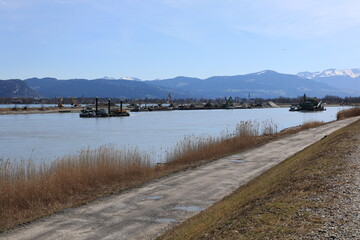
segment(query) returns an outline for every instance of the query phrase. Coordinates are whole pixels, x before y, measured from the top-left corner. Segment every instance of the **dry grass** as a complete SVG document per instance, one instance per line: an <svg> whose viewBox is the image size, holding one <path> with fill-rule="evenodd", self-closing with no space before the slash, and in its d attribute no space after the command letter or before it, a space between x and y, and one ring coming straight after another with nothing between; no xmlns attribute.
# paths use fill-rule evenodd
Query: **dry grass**
<svg viewBox="0 0 360 240"><path fill-rule="evenodd" d="M301 125L293 127L287 128L280 132L280 134L285 134L285 135L297 133L297 132L306 130L308 129L317 127L325 124L324 122L318 121L308 121L310 122L305 122Z"/></svg>
<svg viewBox="0 0 360 240"><path fill-rule="evenodd" d="M69 110L74 111L72 110L79 111L80 109L80 107L61 107L63 108L55 107L47 107L43 106L41 107L22 107L4 108L0 108L0 113L1 115L12 114L28 114L47 113L58 113L60 109L61 110L64 111Z"/></svg>
<svg viewBox="0 0 360 240"><path fill-rule="evenodd" d="M339 120L347 118L356 116L360 116L360 107L353 107L353 108L342 110L337 113L337 120Z"/></svg>
<svg viewBox="0 0 360 240"><path fill-rule="evenodd" d="M0 159L0 231L13 227L17 224L27 222L63 209L85 203L100 197L136 186L148 181L186 168L190 166L197 166L207 161L244 150L256 147L271 140L300 130L294 130L277 133L277 126L271 122L259 123L246 121L239 124L233 134L217 138L186 139L178 144L172 152L168 154L166 164L158 165L152 164L148 156L131 149L118 150L111 146L102 147L95 150L83 150L77 155L66 156L51 163L38 166L30 161L24 161L20 163L14 163L8 160Z"/></svg>
<svg viewBox="0 0 360 240"><path fill-rule="evenodd" d="M1 115L14 114L19 114L38 113L44 113L57 111L59 110L58 108L50 107L30 107L32 108L26 107L14 107L12 108L0 108L0 113Z"/></svg>
<svg viewBox="0 0 360 240"><path fill-rule="evenodd" d="M0 108L0 114L7 114L15 112L20 111L23 109L21 108Z"/></svg>
<svg viewBox="0 0 360 240"><path fill-rule="evenodd" d="M314 209L331 207L331 202L337 200L333 198L325 199L323 192L332 191L333 185L329 183L330 179L336 178L339 174L346 171L346 157L357 148L359 141L357 137L360 132L360 121L334 133L267 171L260 176L240 188L222 201L172 229L159 239L252 239L311 239L304 236L327 220L320 215L315 213Z"/></svg>
<svg viewBox="0 0 360 240"><path fill-rule="evenodd" d="M68 156L60 159L50 164L44 164L37 166L30 161L23 161L17 164L14 164L7 160L0 160L0 229L5 229L19 223L33 219L40 216L49 214L55 211L91 200L97 197L113 191L124 189L135 185L140 182L153 178L155 173L155 168L151 166L149 159L141 154L134 150L119 151L109 146L93 150L85 150L75 156Z"/></svg>
<svg viewBox="0 0 360 240"><path fill-rule="evenodd" d="M190 138L185 139L175 146L174 150L167 155L167 161L169 165L190 165L209 160L217 159L223 156L245 150L269 141L277 136L277 126L270 121L266 121L261 124L255 121L241 121L236 127L235 132L218 138L208 137L198 138L194 139Z"/></svg>
<svg viewBox="0 0 360 240"><path fill-rule="evenodd" d="M26 107L20 107L4 108L0 108L0 112L6 112L23 111L41 111L50 109L46 107L28 107L24 106ZM56 107L52 107L50 108L55 108Z"/></svg>

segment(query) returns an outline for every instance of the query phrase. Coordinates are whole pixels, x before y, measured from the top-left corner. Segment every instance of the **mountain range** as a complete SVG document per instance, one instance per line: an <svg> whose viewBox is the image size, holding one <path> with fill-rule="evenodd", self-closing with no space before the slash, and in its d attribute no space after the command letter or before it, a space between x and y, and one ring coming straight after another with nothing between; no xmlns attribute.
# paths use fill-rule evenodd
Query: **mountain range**
<svg viewBox="0 0 360 240"><path fill-rule="evenodd" d="M10 98L15 97L28 97L32 98L39 97L39 93L34 90L27 85L24 81L18 80L0 80L0 97Z"/></svg>
<svg viewBox="0 0 360 240"><path fill-rule="evenodd" d="M127 78L115 79L107 77L93 80L83 79L79 79L59 80L55 78L33 78L22 80L16 79L4 80L0 80L0 97L44 97L48 98L57 97L96 97L137 98L166 98L169 93L175 98L201 98L236 97L247 98L250 94L252 98L259 97L263 98L286 97L295 97L303 95L304 93L310 96L323 97L326 95L330 95L343 97L360 95L360 69L347 69L343 70L329 69L322 72L301 72L296 75L279 73L274 71L268 70L250 74L231 76L216 76L204 79L181 76L169 79L141 81L140 79L132 78Z"/></svg>
<svg viewBox="0 0 360 240"><path fill-rule="evenodd" d="M328 69L321 72L301 72L297 74L298 76L313 80L320 83L324 83L339 89L346 91L351 95L352 94L358 95L360 88L360 69L346 69L342 70L332 69Z"/></svg>
<svg viewBox="0 0 360 240"><path fill-rule="evenodd" d="M175 94L173 89L169 89L141 81L137 81L128 79L110 79L106 78L90 80L84 79L80 79L60 80L53 78L43 78L41 79L35 78L23 80L29 87L37 91L41 96L49 98L58 97L95 97L97 96L103 98L111 97L124 98L159 98L157 97L165 98L169 94ZM177 90L176 94L180 97L185 97L188 95Z"/></svg>
<svg viewBox="0 0 360 240"><path fill-rule="evenodd" d="M346 91L336 89L336 88L325 83L321 83L313 80L295 75L288 74L284 74L269 70L244 75L228 76L217 76L208 78L203 80L197 78L179 77L171 79L151 81L152 83L163 87L192 92L197 96L211 98L228 96L248 97L249 93L253 97L271 98L280 96L287 97L294 97L303 95L305 93L309 95L321 97L327 95L333 95L342 96L346 95Z"/></svg>

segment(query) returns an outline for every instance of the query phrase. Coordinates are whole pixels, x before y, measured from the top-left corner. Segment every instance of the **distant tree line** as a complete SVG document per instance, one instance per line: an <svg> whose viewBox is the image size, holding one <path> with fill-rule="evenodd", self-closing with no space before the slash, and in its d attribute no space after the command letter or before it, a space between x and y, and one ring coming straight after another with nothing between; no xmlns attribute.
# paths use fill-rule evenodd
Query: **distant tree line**
<svg viewBox="0 0 360 240"><path fill-rule="evenodd" d="M210 103L214 104L226 102L227 98L226 97L222 98L176 98L172 99L166 98L151 98L135 99L111 98L112 103L120 103L120 100L127 104L136 104L159 103L169 102L171 101L176 104L205 103ZM0 98L0 104L9 104L13 103L18 104L57 104L62 100L64 104L71 104L73 98L80 104L92 104L95 102L95 98L84 97L70 98L72 97L60 98L56 98ZM252 102L261 102L272 101L276 103L283 104L292 104L299 103L303 99L303 95L295 98L284 97L272 98L244 98L234 97L232 101L239 104L243 103ZM324 102L330 104L340 104L349 105L355 103L360 103L360 97L341 97L328 95L320 99ZM107 102L109 98L99 98L100 102Z"/></svg>

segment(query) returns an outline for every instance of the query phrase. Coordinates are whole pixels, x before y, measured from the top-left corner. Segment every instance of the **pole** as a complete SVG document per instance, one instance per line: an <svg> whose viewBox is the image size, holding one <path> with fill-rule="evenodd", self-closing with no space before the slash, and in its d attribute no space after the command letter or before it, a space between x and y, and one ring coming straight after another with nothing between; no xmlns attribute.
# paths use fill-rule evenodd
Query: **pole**
<svg viewBox="0 0 360 240"><path fill-rule="evenodd" d="M123 107L122 106L123 102L121 100L120 105L120 113L122 117L123 115Z"/></svg>
<svg viewBox="0 0 360 240"><path fill-rule="evenodd" d="M97 116L98 114L98 97L96 97L96 101L95 106L96 107L95 112Z"/></svg>
<svg viewBox="0 0 360 240"><path fill-rule="evenodd" d="M108 101L108 114L110 118L111 112L111 102L109 98Z"/></svg>

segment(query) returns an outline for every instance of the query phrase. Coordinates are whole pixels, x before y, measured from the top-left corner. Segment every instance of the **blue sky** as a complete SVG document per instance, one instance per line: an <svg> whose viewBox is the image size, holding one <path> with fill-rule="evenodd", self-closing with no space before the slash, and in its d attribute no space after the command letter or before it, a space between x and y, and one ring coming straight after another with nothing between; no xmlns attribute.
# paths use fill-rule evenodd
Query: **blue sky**
<svg viewBox="0 0 360 240"><path fill-rule="evenodd" d="M125 77L137 77L144 80L182 76L188 76L204 78L216 75L233 75L250 73L268 69L286 73L296 73L300 71L320 71L329 68L355 68L360 66L360 1L354 0L190 0L0 0L0 79L39 77L55 77L60 79L77 78L87 78L92 79L107 76L116 78Z"/></svg>

